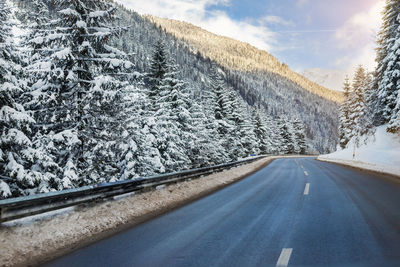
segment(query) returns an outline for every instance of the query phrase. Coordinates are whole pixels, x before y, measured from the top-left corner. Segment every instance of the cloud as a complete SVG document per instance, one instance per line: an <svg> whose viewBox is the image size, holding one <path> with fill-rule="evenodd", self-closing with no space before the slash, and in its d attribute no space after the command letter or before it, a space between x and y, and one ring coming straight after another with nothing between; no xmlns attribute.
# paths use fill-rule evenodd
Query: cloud
<svg viewBox="0 0 400 267"><path fill-rule="evenodd" d="M255 24L250 21L242 20L235 20L231 18L224 12L220 10L209 11L209 7L214 6L228 6L231 0L148 0L144 1L128 0L116 0L116 1L133 10L141 14L148 14L166 18L181 20L194 24L216 34L225 36L245 42L249 43L260 49L271 51L276 41L275 34L265 24Z"/></svg>
<svg viewBox="0 0 400 267"><path fill-rule="evenodd" d="M362 64L370 70L372 71L375 67L375 57L376 35L379 30L381 23L381 12L384 6L384 1L380 0L372 6L369 10L355 14L344 23L335 33L335 39L338 47L343 50L352 51L352 57L344 57L336 59L336 64L339 66L345 66L352 73L357 65Z"/></svg>
<svg viewBox="0 0 400 267"><path fill-rule="evenodd" d="M362 47L358 50L357 54L352 57L348 56L345 56L337 59L335 63L338 66L343 66L343 69L345 69L349 76L349 77L353 77L353 75L358 65L363 65L368 71L372 71L374 70L376 66L375 57L376 55L375 50L375 46L372 42L372 44L366 45Z"/></svg>
<svg viewBox="0 0 400 267"><path fill-rule="evenodd" d="M379 1L368 10L368 11L355 14L349 19L345 22L343 26L336 31L336 39L341 41L340 46L350 48L355 48L359 47L360 40L363 43L371 41L376 34L380 26L381 22L381 15L380 13L384 5L384 1Z"/></svg>
<svg viewBox="0 0 400 267"><path fill-rule="evenodd" d="M291 21L286 20L278 16L272 15L267 15L269 16L262 17L259 21L260 24L278 25L289 26L294 26L294 23Z"/></svg>
<svg viewBox="0 0 400 267"><path fill-rule="evenodd" d="M185 19L193 17L197 19L206 15L206 7L214 5L227 5L229 2L229 0L167 0L148 0L144 1L128 0L116 0L120 3L127 7L132 9L137 12L141 14L149 14L157 16L164 17L179 19Z"/></svg>
<svg viewBox="0 0 400 267"><path fill-rule="evenodd" d="M308 4L309 2L309 0L298 0L297 2L297 6L302 7Z"/></svg>
<svg viewBox="0 0 400 267"><path fill-rule="evenodd" d="M234 39L249 43L256 47L267 51L271 51L275 42L275 33L271 32L266 26L256 26L245 21L237 21L233 20L229 17L223 12L215 12L214 15L208 18L205 18L200 21L193 23L207 30L216 34L230 37Z"/></svg>

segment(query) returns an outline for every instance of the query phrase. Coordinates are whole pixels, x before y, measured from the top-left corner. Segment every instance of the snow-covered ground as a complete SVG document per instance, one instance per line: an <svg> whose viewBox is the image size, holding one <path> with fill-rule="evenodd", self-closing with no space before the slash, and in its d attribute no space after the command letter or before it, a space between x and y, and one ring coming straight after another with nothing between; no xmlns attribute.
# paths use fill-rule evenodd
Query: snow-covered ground
<svg viewBox="0 0 400 267"><path fill-rule="evenodd" d="M17 266L36 265L66 253L73 249L80 247L110 235L127 227L137 224L167 211L175 207L186 203L232 183L248 175L264 166L274 158L269 156L252 163L190 181L175 184L159 188L155 190L138 194L129 194L123 198L119 197L100 203L74 207L63 210L17 220L0 225L0 266Z"/></svg>
<svg viewBox="0 0 400 267"><path fill-rule="evenodd" d="M376 129L374 136L369 137L365 144L355 148L354 143L350 142L347 149L339 150L331 154L319 156L318 160L340 163L356 167L400 176L400 136L398 135L387 133L386 130L387 126L381 126ZM353 156L353 151L354 153L354 159Z"/></svg>

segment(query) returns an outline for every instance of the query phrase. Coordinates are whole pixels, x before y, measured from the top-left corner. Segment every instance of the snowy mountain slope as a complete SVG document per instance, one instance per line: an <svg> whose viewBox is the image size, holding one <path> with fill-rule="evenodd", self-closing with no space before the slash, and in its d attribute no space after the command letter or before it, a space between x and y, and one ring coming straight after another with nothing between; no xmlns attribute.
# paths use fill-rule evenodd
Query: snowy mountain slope
<svg viewBox="0 0 400 267"><path fill-rule="evenodd" d="M314 151L325 152L332 151L336 146L337 141L338 109L338 104L335 102L304 89L299 83L270 70L246 71L228 67L217 61L224 72L227 85L235 90L249 107L258 106L264 109L266 113L277 119L281 117L293 119L298 118L304 123L309 145ZM189 43L166 32L163 28L156 25L133 11L125 9L122 5L118 7L119 25L129 25L128 31L115 41L115 45L127 52L136 54L133 58L136 67L139 72L149 72L149 59L153 51L154 43L160 40L164 42L168 53L180 67L180 78L186 81L192 89L192 95L199 96L210 84L210 71L213 60L207 53L195 52ZM233 59L223 55L221 62L228 62ZM335 96L341 96L338 92L330 91ZM282 68L288 69L284 64ZM265 56L269 54L264 51ZM270 62L279 62L273 60Z"/></svg>
<svg viewBox="0 0 400 267"><path fill-rule="evenodd" d="M346 149L342 149L330 154L321 156L317 159L325 161L336 162L348 165L381 172L383 172L400 176L400 136L386 132L387 125L377 127L375 134L367 139L360 147L354 146L354 140L350 141Z"/></svg>
<svg viewBox="0 0 400 267"><path fill-rule="evenodd" d="M268 71L282 76L301 86L304 89L324 98L338 102L342 102L342 94L324 87L291 70L286 64L280 62L273 56L265 51L256 48L248 44L226 37L216 35L191 24L185 22L169 19L161 18L153 16L144 16L149 20L160 26L168 32L180 39L184 39L195 53L198 51L216 61L220 64L228 68L243 71Z"/></svg>
<svg viewBox="0 0 400 267"><path fill-rule="evenodd" d="M14 0L0 3L0 44L7 53L0 53L0 92L2 103L0 117L2 133L0 140L0 198L16 197L156 174L214 165L258 154L301 154L318 151L327 152L336 146L337 134L337 104L304 89L298 83L273 71L244 71L219 64L200 52L193 53L188 43L175 37L136 13L113 5L111 0L63 1L41 0ZM27 30L18 43L12 32L13 20L17 21L16 27Z"/></svg>
<svg viewBox="0 0 400 267"><path fill-rule="evenodd" d="M343 83L346 76L346 72L339 70L328 70L317 68L314 68L306 70L301 74L305 77L310 80L328 88L339 91L343 91Z"/></svg>

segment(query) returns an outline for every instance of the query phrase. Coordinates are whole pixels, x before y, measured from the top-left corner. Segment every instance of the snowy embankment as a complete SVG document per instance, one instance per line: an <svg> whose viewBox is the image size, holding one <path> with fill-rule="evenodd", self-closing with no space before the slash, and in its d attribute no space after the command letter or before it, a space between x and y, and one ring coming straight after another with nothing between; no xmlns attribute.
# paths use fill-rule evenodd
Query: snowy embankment
<svg viewBox="0 0 400 267"><path fill-rule="evenodd" d="M318 156L318 160L338 163L360 168L393 175L400 176L400 136L386 132L386 126L381 126L376 129L375 134L366 141L366 143L354 149L354 143L350 142L347 149L339 150L331 154ZM354 159L353 156L353 151L354 153Z"/></svg>
<svg viewBox="0 0 400 267"><path fill-rule="evenodd" d="M138 194L131 194L125 197L118 197L111 201L74 207L59 211L17 220L0 225L0 266L17 266L36 265L94 242L130 227L208 194L234 182L260 169L272 161L275 157L268 157L243 166L238 167L222 172L213 174L202 178L158 188L159 189Z"/></svg>

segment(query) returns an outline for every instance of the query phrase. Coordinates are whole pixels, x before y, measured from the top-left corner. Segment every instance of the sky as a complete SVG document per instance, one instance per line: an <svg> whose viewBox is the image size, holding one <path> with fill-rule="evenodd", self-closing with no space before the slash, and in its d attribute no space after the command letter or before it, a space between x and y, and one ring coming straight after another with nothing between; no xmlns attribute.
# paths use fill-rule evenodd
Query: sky
<svg viewBox="0 0 400 267"><path fill-rule="evenodd" d="M217 34L226 36L249 43L272 54L298 72L313 68L318 68L328 70L341 70L351 74L357 65L362 64L371 71L375 66L375 60L376 34L379 30L381 21L381 12L385 0L223 0L118 0L116 1L141 14L147 14L189 22Z"/></svg>

